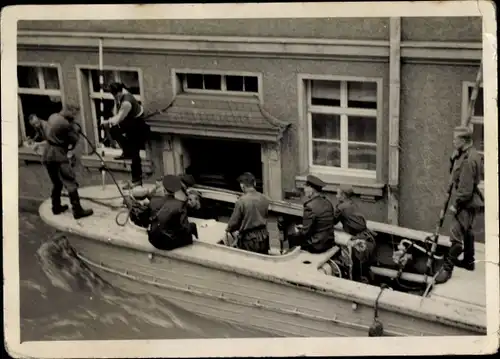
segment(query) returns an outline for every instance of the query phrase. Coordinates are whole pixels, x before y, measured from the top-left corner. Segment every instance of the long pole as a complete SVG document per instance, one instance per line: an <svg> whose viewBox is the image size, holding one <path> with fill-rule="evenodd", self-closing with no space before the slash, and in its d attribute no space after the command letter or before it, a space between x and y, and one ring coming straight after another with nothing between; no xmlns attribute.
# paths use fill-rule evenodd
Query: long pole
<svg viewBox="0 0 500 359"><path fill-rule="evenodd" d="M104 87L103 64L103 41L100 37L99 42L99 75L100 97L100 117L99 126L100 130L101 138L104 138L105 132L103 128L102 129L102 124L104 120ZM106 176L105 170L103 165L101 169L102 184L103 190L105 186L105 174Z"/></svg>

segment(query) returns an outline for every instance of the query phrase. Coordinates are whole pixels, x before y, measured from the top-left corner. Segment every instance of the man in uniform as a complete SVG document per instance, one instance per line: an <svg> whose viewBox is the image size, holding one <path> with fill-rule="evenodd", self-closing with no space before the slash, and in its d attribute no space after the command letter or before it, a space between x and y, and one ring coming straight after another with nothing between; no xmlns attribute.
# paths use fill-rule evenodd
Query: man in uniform
<svg viewBox="0 0 500 359"><path fill-rule="evenodd" d="M350 259L352 262L352 274L354 280L359 280L362 276L368 279L368 266L371 260L376 245L375 240L375 233L367 228L365 217L359 211L352 199L354 195L352 187L348 186L340 186L337 195L338 205L335 207L333 224L342 223L344 231L352 236L351 241L349 244L352 250L352 255Z"/></svg>
<svg viewBox="0 0 500 359"><path fill-rule="evenodd" d="M43 154L43 161L53 185L51 197L52 203L52 212L56 215L65 212L69 207L65 205L61 205L61 193L64 186L67 189L75 220L93 215L93 210L82 208L78 192L78 185L72 163L74 159L73 151L79 139L79 130L74 122L74 118L77 112L76 108L70 107L65 107L60 112L51 115L48 120L48 130L46 133L47 146Z"/></svg>
<svg viewBox="0 0 500 359"><path fill-rule="evenodd" d="M306 198L304 204L303 221L302 225L295 226L295 232L288 235L289 247L299 246L303 249L312 253L321 253L330 249L334 244L334 227L333 222L334 208L332 204L322 193L322 189L327 184L314 175L308 175L304 189Z"/></svg>
<svg viewBox="0 0 500 359"><path fill-rule="evenodd" d="M142 106L126 88L123 84L114 82L109 85L110 91L114 97L117 110L117 114L111 118L103 122L102 125L111 127L115 137L120 138L119 142L123 150L123 158L130 158L132 162L131 165L132 183L124 187L124 189L130 189L134 187L142 185L142 165L140 155L141 148L145 145L149 138L150 128L143 118L144 111Z"/></svg>
<svg viewBox="0 0 500 359"><path fill-rule="evenodd" d="M436 283L443 283L447 281L451 278L453 269L455 265L471 271L475 270L474 236L472 232L472 228L477 213L484 205L484 199L478 187L483 169L483 164L482 157L473 146L472 133L468 127L460 126L454 130L454 145L457 155L451 173L452 197L448 210L453 215L450 228L450 234L451 246L448 252L445 256L444 264L436 278ZM458 261L458 257L464 251L463 261Z"/></svg>
<svg viewBox="0 0 500 359"><path fill-rule="evenodd" d="M270 248L269 237L269 233L267 229L267 222L269 205L270 201L267 197L255 189L256 180L253 174L246 172L237 179L244 194L237 200L232 215L229 220L226 232L231 233L238 231L237 241L238 248L262 254L268 254Z"/></svg>
<svg viewBox="0 0 500 359"><path fill-rule="evenodd" d="M163 184L165 197L152 197L149 206L150 212L152 215L150 225L148 229L148 241L156 248L162 250L171 250L188 245L192 244L192 236L198 237L195 223L189 223L186 206L186 202L175 198L175 193L182 189L181 179L177 176L171 175L166 175L163 179Z"/></svg>

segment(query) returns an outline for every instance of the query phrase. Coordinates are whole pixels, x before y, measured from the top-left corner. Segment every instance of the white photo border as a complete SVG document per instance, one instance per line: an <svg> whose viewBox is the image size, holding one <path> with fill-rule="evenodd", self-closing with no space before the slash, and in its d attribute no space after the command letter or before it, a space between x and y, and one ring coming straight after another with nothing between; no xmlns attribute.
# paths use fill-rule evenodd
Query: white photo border
<svg viewBox="0 0 500 359"><path fill-rule="evenodd" d="M5 344L12 357L67 358L70 352L80 357L158 357L311 356L339 356L458 354L494 353L498 348L500 311L499 306L499 264L498 202L492 200L498 197L498 130L496 98L491 97L497 93L497 80L496 51L497 47L495 13L493 2L481 0L473 1L438 1L357 3L299 3L219 4L83 5L43 5L3 7L1 22L2 54L1 62L2 110L3 232ZM18 129L16 80L17 48L17 20L76 20L175 19L284 18L337 17L430 17L477 16L483 18L483 64L485 74L483 87L487 95L484 117L489 119L485 136L487 147L485 151L485 192L488 199L485 210L485 241L487 297L487 335L466 337L357 338L284 338L262 339L211 339L181 340L67 341L20 342L20 309L18 189L18 163L17 133Z"/></svg>

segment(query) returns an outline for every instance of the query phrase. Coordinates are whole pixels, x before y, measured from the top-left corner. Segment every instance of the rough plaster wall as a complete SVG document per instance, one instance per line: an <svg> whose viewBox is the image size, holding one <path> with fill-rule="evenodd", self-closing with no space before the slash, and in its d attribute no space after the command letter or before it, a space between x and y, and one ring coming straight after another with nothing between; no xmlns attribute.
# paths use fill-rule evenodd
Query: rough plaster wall
<svg viewBox="0 0 500 359"><path fill-rule="evenodd" d="M102 21L19 21L19 30L71 31L94 32L128 32L189 35L228 36L260 36L285 37L324 38L374 40L387 39L389 35L388 25L390 21L386 18L306 18L302 19L226 19L218 20L214 19L206 20L124 20Z"/></svg>
<svg viewBox="0 0 500 359"><path fill-rule="evenodd" d="M448 17L444 18L438 17L417 17L413 18L409 17L407 18L402 18L402 40L419 41L443 41L472 42L481 41L482 37L482 21L480 17Z"/></svg>
<svg viewBox="0 0 500 359"><path fill-rule="evenodd" d="M400 199L400 224L406 227L433 231L446 197L446 192L449 176L449 157L453 151L452 138L452 132L454 127L460 124L461 116L462 81L474 81L476 74L476 69L462 66L404 64L402 68L400 143L401 148L400 159L401 194ZM477 222L478 237L483 236L484 221L481 216ZM449 217L444 225L444 232L448 233Z"/></svg>

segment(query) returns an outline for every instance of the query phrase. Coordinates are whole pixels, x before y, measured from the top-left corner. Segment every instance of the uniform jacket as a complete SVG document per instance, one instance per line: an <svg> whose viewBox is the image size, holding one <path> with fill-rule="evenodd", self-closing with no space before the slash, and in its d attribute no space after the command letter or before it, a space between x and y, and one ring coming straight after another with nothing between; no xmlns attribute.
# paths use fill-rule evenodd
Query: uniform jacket
<svg viewBox="0 0 500 359"><path fill-rule="evenodd" d="M457 211L463 209L480 208L484 206L482 195L479 192L478 185L480 181L480 177L483 172L483 161L481 156L474 147L469 147L462 152L455 162L451 174L451 179L454 191L451 203L457 210Z"/></svg>
<svg viewBox="0 0 500 359"><path fill-rule="evenodd" d="M337 205L334 212L334 217L333 224L335 225L341 221L343 228L345 232L353 236L357 235L367 229L366 222L364 217L358 210L356 205L350 200L345 200Z"/></svg>
<svg viewBox="0 0 500 359"><path fill-rule="evenodd" d="M77 126L73 123L69 121L59 113L55 113L50 116L48 120L48 130L46 133L46 139L48 143L43 154L43 162L69 162L69 159L67 158L68 148L70 146L74 147L79 139L79 134Z"/></svg>
<svg viewBox="0 0 500 359"><path fill-rule="evenodd" d="M237 230L241 233L257 228L262 227L267 225L268 210L270 201L266 196L255 190L250 190L239 198L236 203L231 217L229 220L227 229L229 232L233 232Z"/></svg>
<svg viewBox="0 0 500 359"><path fill-rule="evenodd" d="M331 202L325 197L323 195L317 194L304 202L303 227L300 231L301 235L306 236L307 244L319 250L329 245L329 243L333 244L334 240L334 226L333 222L334 214L334 208Z"/></svg>
<svg viewBox="0 0 500 359"><path fill-rule="evenodd" d="M171 237L176 238L187 236L191 236L190 227L188 220L187 212L185 202L179 200L169 195L162 197L152 197L150 202L151 214L153 215L157 215L157 221L161 224L162 230L169 234Z"/></svg>

